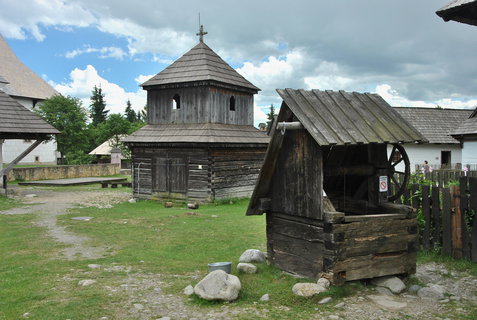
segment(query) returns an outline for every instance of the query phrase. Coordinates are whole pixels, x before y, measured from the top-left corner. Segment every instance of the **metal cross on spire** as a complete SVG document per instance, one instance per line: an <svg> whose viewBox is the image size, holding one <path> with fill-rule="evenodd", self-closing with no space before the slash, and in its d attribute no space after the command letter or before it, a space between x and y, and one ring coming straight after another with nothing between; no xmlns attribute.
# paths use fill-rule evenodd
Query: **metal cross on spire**
<svg viewBox="0 0 477 320"><path fill-rule="evenodd" d="M203 27L203 25L200 25L200 28L199 33L195 34L200 37L199 38L200 42L203 42L203 36L208 34L208 32L204 32Z"/></svg>

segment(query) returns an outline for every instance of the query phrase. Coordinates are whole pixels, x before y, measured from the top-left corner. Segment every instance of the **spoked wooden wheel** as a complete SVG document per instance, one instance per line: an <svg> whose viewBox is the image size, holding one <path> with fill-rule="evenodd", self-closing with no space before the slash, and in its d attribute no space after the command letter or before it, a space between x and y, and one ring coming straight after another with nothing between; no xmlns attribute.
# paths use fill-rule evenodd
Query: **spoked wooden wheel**
<svg viewBox="0 0 477 320"><path fill-rule="evenodd" d="M393 148L388 160L387 177L388 175L388 187L389 193L388 200L392 202L399 198L404 192L408 184L410 176L410 164L408 156L405 150L401 145L397 144L393 144ZM396 168L399 164L403 164L405 168L399 170Z"/></svg>

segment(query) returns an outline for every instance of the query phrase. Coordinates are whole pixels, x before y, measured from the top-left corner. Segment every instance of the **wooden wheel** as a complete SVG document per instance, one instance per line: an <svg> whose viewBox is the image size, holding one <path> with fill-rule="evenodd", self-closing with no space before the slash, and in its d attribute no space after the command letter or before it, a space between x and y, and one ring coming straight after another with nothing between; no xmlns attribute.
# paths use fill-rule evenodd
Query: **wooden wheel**
<svg viewBox="0 0 477 320"><path fill-rule="evenodd" d="M410 176L410 164L408 156L405 150L402 145L398 144L393 144L393 148L388 160L387 174L388 178L388 189L389 191L388 200L392 202L399 198L404 192L408 184ZM404 171L398 171L396 168L397 165L402 163L404 164Z"/></svg>

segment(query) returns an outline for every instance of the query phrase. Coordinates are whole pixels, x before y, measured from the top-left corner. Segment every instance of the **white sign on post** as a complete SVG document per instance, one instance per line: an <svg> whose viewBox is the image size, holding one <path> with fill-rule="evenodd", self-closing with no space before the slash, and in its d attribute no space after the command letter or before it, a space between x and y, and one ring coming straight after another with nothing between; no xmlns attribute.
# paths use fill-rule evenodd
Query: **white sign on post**
<svg viewBox="0 0 477 320"><path fill-rule="evenodd" d="M380 176L379 179L379 191L382 192L387 192L388 190L388 177L386 176Z"/></svg>

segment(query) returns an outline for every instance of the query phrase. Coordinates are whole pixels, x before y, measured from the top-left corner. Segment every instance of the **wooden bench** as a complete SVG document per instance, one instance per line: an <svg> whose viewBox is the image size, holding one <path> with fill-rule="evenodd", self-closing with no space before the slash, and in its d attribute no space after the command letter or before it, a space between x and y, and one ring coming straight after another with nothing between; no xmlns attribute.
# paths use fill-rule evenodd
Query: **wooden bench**
<svg viewBox="0 0 477 320"><path fill-rule="evenodd" d="M132 187L132 183L130 182L102 182L101 185L102 188L108 188L110 184L111 188L117 188L119 184L120 185L123 187Z"/></svg>

